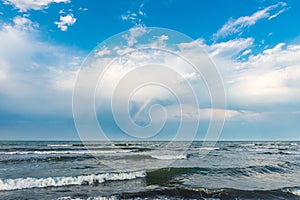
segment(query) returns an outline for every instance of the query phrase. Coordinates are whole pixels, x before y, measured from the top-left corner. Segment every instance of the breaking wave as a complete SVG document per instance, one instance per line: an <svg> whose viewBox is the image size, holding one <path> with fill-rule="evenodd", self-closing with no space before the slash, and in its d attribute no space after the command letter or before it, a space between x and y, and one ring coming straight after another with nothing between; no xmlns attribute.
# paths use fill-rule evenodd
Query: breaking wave
<svg viewBox="0 0 300 200"><path fill-rule="evenodd" d="M146 172L142 171L137 171L135 172L125 172L105 173L96 175L96 174L76 176L62 177L35 178L29 177L25 178L9 179L0 179L0 190L13 190L29 188L55 187L63 186L78 185L89 185L103 183L107 181L129 180L144 177L146 176Z"/></svg>
<svg viewBox="0 0 300 200"><path fill-rule="evenodd" d="M156 159L163 160L174 160L183 159L187 159L187 155L185 154L181 155L151 155L151 157Z"/></svg>

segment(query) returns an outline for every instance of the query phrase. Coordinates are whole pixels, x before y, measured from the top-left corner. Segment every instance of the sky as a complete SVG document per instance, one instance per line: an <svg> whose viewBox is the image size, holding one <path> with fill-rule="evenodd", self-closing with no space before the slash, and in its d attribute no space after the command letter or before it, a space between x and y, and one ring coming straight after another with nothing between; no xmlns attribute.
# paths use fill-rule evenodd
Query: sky
<svg viewBox="0 0 300 200"><path fill-rule="evenodd" d="M128 42L127 47L140 45L139 38L147 34L147 27L163 27L153 44L163 47L171 43L172 33L167 30L173 30L188 36L191 40L178 43L178 48L188 50L187 55L197 55L199 47L207 54L221 76L226 98L226 107L210 107L202 93L204 85L196 81L197 75L176 64L175 58L166 56L162 64L172 64L196 90L196 95L205 102L197 107L191 104L192 98L185 94L186 89L170 85L177 89L178 96L184 95L183 102L176 102L160 88L145 89L132 98L130 116L144 128L149 123L148 112L152 105L161 104L169 115L164 131L153 139L169 139L176 130L180 121L177 116L178 106L183 109L183 117L189 126L196 121L200 123L195 139L202 139L208 127L211 113L225 115L225 123L219 139L226 140L300 140L300 32L299 19L300 1L260 0L197 1L189 0L184 1L174 0L133 1L109 0L98 1L50 0L0 0L0 140L77 140L81 137L75 126L72 109L73 93L77 78L87 58L96 52L103 58L109 50L105 49L102 42L126 30L127 37L118 36ZM110 94L114 84L119 82L123 75L128 72L123 65L116 64L107 75L103 87L97 87L96 104L98 119L109 139L132 139L128 134L124 136L114 120L106 94ZM161 124L163 114L159 109L152 109L153 123ZM152 75L153 71L149 71L150 76L169 84L166 76ZM134 81L143 79L137 75L131 74ZM188 134L182 139L191 139ZM126 119L119 119L120 125ZM194 111L200 112L200 118ZM123 87L131 85L124 83ZM192 47L195 43L197 48ZM89 132L88 128L84 131Z"/></svg>

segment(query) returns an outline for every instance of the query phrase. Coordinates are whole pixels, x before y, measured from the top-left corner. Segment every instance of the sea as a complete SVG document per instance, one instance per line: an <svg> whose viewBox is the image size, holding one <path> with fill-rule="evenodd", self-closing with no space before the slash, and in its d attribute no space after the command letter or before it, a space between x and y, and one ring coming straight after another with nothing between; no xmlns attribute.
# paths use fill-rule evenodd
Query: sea
<svg viewBox="0 0 300 200"><path fill-rule="evenodd" d="M260 199L300 199L300 142L281 141L245 141L241 142L221 141L204 146L202 141L186 142L151 141L122 141L108 142L52 141L1 141L0 146L0 199L30 199L77 200L86 199L90 200L123 199L189 199L222 200L237 199L241 200Z"/></svg>

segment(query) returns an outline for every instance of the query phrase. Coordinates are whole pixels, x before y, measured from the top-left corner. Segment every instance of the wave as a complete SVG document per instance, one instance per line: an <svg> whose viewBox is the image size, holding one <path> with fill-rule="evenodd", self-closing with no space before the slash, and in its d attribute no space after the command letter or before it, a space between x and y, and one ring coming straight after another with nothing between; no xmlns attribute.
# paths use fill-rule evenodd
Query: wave
<svg viewBox="0 0 300 200"><path fill-rule="evenodd" d="M268 151L264 152L259 152L258 154L274 155L299 155L300 153L299 152L287 151L283 151L273 152Z"/></svg>
<svg viewBox="0 0 300 200"><path fill-rule="evenodd" d="M72 144L47 144L48 147L71 147L74 145Z"/></svg>
<svg viewBox="0 0 300 200"><path fill-rule="evenodd" d="M200 150L209 151L217 150L221 149L217 147L202 147L198 149Z"/></svg>
<svg viewBox="0 0 300 200"><path fill-rule="evenodd" d="M87 175L63 177L56 177L38 178L34 178L30 177L26 178L8 179L0 179L0 190L13 190L31 188L54 187L64 186L79 185L89 185L103 183L107 181L114 181L129 180L138 178L145 177L146 173L143 171L137 171L135 172L124 172L106 173L95 175L96 174Z"/></svg>
<svg viewBox="0 0 300 200"><path fill-rule="evenodd" d="M151 157L156 159L163 160L174 160L183 159L187 159L187 155L185 154L181 154L183 155L151 155Z"/></svg>
<svg viewBox="0 0 300 200"><path fill-rule="evenodd" d="M51 151L13 151L9 152L5 151L0 152L0 155L21 155L36 154L40 155L49 154L110 154L125 153L134 152L133 150L127 149L129 150L123 149L119 149L115 150L94 150L88 151L90 150L72 151L63 151L65 150L59 151L55 150Z"/></svg>
<svg viewBox="0 0 300 200"><path fill-rule="evenodd" d="M283 191L290 193L296 196L300 197L300 188L285 188L287 189L283 189Z"/></svg>
<svg viewBox="0 0 300 200"><path fill-rule="evenodd" d="M96 197L88 197L87 200L116 200L119 199L115 196L106 197L104 196L100 196ZM56 200L86 200L81 198L76 197L66 196L68 197L60 197Z"/></svg>
<svg viewBox="0 0 300 200"><path fill-rule="evenodd" d="M291 188L272 190L257 190L249 191L251 190L246 190L226 189L228 188L220 189L192 188L181 187L174 187L170 188L157 188L150 190L135 192L124 192L119 194L115 194L108 196L104 196L81 198L68 196L66 197L61 197L56 200L105 200L128 199L137 199L142 200L155 199L159 200L168 199L195 199L210 200L233 199L247 200L254 199L264 199L268 200L285 199L299 199L299 193L288 192L291 191L297 191L297 189Z"/></svg>
<svg viewBox="0 0 300 200"><path fill-rule="evenodd" d="M1 158L0 161L0 163L20 163L31 162L29 163L38 162L63 162L78 161L82 161L88 159L93 159L94 157L90 155L86 155L78 156L79 155L73 156L59 156L55 155L53 156L49 155L51 156L41 157L33 157L33 156L22 158L11 158L5 159Z"/></svg>
<svg viewBox="0 0 300 200"><path fill-rule="evenodd" d="M211 199L217 200L224 199L242 199L240 200L260 199L270 200L279 199L298 199L298 193L294 194L289 192L285 189L269 190L245 190L229 189L225 188L221 189L192 188L182 187L174 187L170 188L158 188L150 190L131 193L129 192L118 195L118 199L154 199L152 198L159 199L201 199L206 200Z"/></svg>
<svg viewBox="0 0 300 200"><path fill-rule="evenodd" d="M284 166L275 166L264 165L260 166L237 167L227 168L206 168L196 167L178 168L174 167L155 169L157 170L151 170L147 171L146 180L148 184L153 185L157 185L164 186L169 185L170 181L174 181L176 177L198 174L208 175L207 174L218 176L223 175L230 177L249 177L255 174L269 174L276 173L281 174L285 173L288 168L285 169Z"/></svg>
<svg viewBox="0 0 300 200"><path fill-rule="evenodd" d="M131 150L135 152L145 152L155 150L151 148L141 147L128 147L130 148L127 147L125 148L121 148L119 149L127 150Z"/></svg>

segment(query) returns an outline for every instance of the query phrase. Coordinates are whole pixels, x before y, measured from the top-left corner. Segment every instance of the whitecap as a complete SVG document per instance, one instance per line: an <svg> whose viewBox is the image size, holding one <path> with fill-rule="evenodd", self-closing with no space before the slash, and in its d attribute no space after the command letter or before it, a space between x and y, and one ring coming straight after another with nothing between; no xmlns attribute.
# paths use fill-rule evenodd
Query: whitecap
<svg viewBox="0 0 300 200"><path fill-rule="evenodd" d="M185 154L181 154L183 155L151 155L151 157L156 159L163 160L174 160L183 159L187 159L187 155Z"/></svg>
<svg viewBox="0 0 300 200"><path fill-rule="evenodd" d="M215 147L202 147L198 149L201 150L210 151L215 150L219 150L219 148Z"/></svg>
<svg viewBox="0 0 300 200"><path fill-rule="evenodd" d="M297 196L300 196L300 189L290 188L285 190L287 191L286 192L290 193Z"/></svg>
<svg viewBox="0 0 300 200"><path fill-rule="evenodd" d="M134 179L147 176L144 171L137 171L135 172L122 172L106 173L95 175L96 174L78 176L60 177L34 178L30 177L25 178L9 179L0 179L0 190L12 190L30 188L53 187L76 185L102 183L106 181L123 180L127 180Z"/></svg>
<svg viewBox="0 0 300 200"><path fill-rule="evenodd" d="M98 196L100 197L89 197L85 200L117 200L118 198L115 196L108 197L102 196ZM78 198L74 198L69 196L67 197L61 197L56 200L83 200L85 199Z"/></svg>
<svg viewBox="0 0 300 200"><path fill-rule="evenodd" d="M71 147L74 145L70 144L47 144L48 147Z"/></svg>
<svg viewBox="0 0 300 200"><path fill-rule="evenodd" d="M44 151L20 151L4 152L0 152L0 155L19 155L36 154L40 155L53 154L109 154L126 153L133 152L133 150L122 149L118 149L116 150L97 150L91 151L86 150L76 151Z"/></svg>

